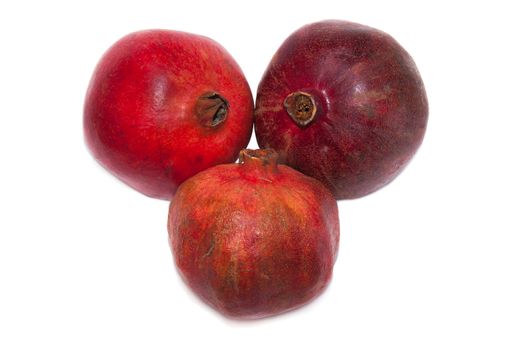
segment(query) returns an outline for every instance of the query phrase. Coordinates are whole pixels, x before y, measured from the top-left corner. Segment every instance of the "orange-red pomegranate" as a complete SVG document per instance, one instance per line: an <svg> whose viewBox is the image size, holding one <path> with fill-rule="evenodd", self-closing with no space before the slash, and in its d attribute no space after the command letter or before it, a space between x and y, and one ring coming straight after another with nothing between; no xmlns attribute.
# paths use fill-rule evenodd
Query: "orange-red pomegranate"
<svg viewBox="0 0 525 350"><path fill-rule="evenodd" d="M240 156L240 163L215 166L196 175L181 185L171 203L168 222L169 237L176 264L183 278L193 291L207 303L226 316L237 318L259 318L278 314L298 307L308 302L321 293L329 283L338 248L339 228L337 205L333 195L318 181L286 166L277 164L277 154L272 150L242 150Z"/></svg>

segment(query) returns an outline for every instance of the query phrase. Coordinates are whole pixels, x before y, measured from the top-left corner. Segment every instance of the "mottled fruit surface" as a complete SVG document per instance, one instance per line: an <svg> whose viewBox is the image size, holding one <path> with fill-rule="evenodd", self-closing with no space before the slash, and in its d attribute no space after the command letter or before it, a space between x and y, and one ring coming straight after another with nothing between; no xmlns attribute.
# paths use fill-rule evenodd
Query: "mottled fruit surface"
<svg viewBox="0 0 525 350"><path fill-rule="evenodd" d="M163 30L149 30L130 34L117 42L104 54L96 68L88 88L84 108L84 132L86 142L93 155L102 166L130 186L149 196L164 199L171 199L179 184L189 177L213 165L235 161L239 151L247 145L252 129L253 99L248 85L242 72L231 56L218 44L209 38L182 32Z"/></svg>
<svg viewBox="0 0 525 350"><path fill-rule="evenodd" d="M336 257L339 239L339 225L336 201L331 193L319 182L284 165L277 165L277 154L271 150L242 150L239 164L220 165L199 173L182 184L171 202L168 223L169 238L177 267L184 280L199 297L224 315L235 318L259 318L278 314L301 306L320 294L329 282Z"/></svg>
<svg viewBox="0 0 525 350"><path fill-rule="evenodd" d="M315 23L302 27L287 38L275 54L258 87L255 115L255 130L259 146L263 148L273 147L278 153L281 161L324 183L338 199L358 198L377 190L390 182L402 171L421 144L427 124L428 108L425 90L419 73L411 57L392 37L378 30L355 23L333 20Z"/></svg>

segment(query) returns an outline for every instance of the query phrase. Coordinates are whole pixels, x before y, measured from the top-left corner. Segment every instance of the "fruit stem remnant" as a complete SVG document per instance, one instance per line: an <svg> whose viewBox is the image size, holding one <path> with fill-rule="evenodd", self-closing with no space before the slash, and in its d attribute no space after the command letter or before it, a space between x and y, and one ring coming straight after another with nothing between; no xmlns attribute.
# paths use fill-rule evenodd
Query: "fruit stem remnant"
<svg viewBox="0 0 525 350"><path fill-rule="evenodd" d="M267 169L273 172L277 172L277 167L278 155L276 151L272 149L262 149L254 150L248 149L244 149L240 151L239 157L239 161L243 166L247 166L262 167Z"/></svg>
<svg viewBox="0 0 525 350"><path fill-rule="evenodd" d="M212 127L216 127L221 124L225 121L228 113L228 102L222 96L215 92L210 92L201 96L197 101L195 108L195 112L197 116L201 123L205 126Z"/></svg>
<svg viewBox="0 0 525 350"><path fill-rule="evenodd" d="M284 102L284 106L287 112L294 121L300 126L305 126L309 124L314 118L316 114L317 108L313 96L305 92L298 91L288 95Z"/></svg>

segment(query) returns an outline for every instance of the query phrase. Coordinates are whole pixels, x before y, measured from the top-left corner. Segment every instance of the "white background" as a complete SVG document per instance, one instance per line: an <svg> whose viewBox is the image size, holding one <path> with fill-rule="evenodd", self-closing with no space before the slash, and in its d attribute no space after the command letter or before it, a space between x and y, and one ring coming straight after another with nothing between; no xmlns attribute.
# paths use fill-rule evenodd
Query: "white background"
<svg viewBox="0 0 525 350"><path fill-rule="evenodd" d="M525 91L523 10L507 1L465 4L458 2L351 1L252 2L150 0L110 2L3 1L0 10L0 349L8 349L255 349L525 349L525 238L524 211ZM413 56L425 82L430 104L430 116L426 138L416 157L402 175L388 187L363 199L340 202L341 246L331 286L317 301L297 311L261 321L243 322L227 320L196 299L176 274L167 242L166 221L168 203L140 195L111 177L94 162L84 146L82 132L82 109L84 94L93 68L104 51L115 41L131 31L150 28L176 29L206 35L221 43L240 63L253 90L276 49L291 32L306 23L327 18L347 19L376 27L393 35Z"/></svg>

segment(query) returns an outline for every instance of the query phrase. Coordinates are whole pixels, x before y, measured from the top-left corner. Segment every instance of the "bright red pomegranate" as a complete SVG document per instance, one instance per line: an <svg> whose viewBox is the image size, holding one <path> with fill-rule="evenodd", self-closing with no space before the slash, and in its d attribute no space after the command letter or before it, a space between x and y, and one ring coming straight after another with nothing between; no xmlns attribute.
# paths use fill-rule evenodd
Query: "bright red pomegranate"
<svg viewBox="0 0 525 350"><path fill-rule="evenodd" d="M235 161L240 149L246 146L251 135L252 125L253 101L249 87L242 72L232 57L217 43L206 37L176 31L160 30L149 30L130 34L117 42L105 53L95 70L87 92L84 109L84 131L87 144L95 158L109 171L130 186L149 196L164 199L171 199L179 184L189 177L213 165Z"/></svg>
<svg viewBox="0 0 525 350"><path fill-rule="evenodd" d="M306 25L288 37L274 56L261 81L258 89L255 114L255 130L259 146L263 148L272 147L278 152L281 161L322 182L340 199L357 198L373 192L389 183L402 171L421 144L427 124L428 106L424 86L414 62L409 55L393 38L381 31L359 24L343 21L325 21Z"/></svg>
<svg viewBox="0 0 525 350"><path fill-rule="evenodd" d="M168 224L170 241L176 264L183 278L193 291L207 303L226 316L237 318L259 318L274 315L299 307L318 295L324 290L330 279L338 248L339 228L337 205L333 195L319 182L284 165L277 165L277 154L272 150L242 150L239 164L220 165L199 173L182 184L171 202Z"/></svg>

